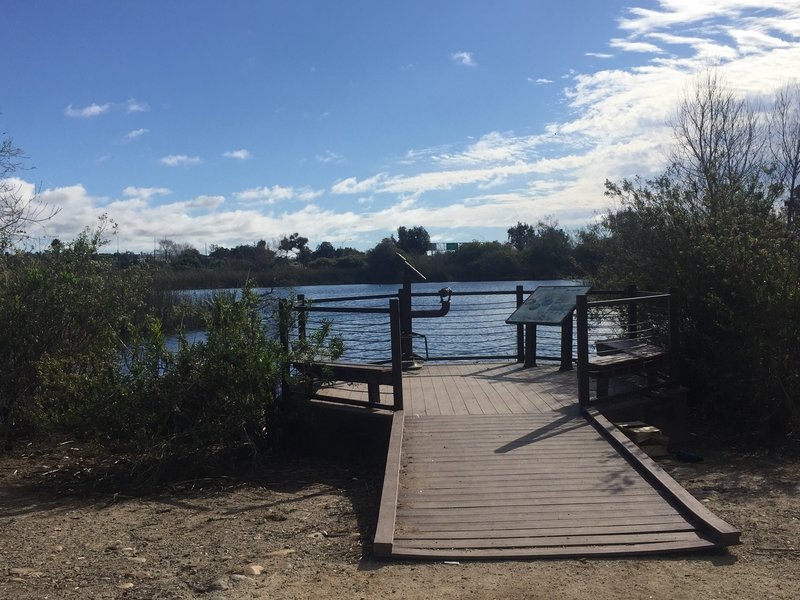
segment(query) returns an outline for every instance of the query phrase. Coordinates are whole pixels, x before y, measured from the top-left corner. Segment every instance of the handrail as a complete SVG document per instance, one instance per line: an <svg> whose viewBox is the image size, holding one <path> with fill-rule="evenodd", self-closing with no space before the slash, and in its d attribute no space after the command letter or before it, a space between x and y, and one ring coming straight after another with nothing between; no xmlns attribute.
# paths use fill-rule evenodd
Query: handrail
<svg viewBox="0 0 800 600"><path fill-rule="evenodd" d="M314 298L314 303L318 304L321 303L329 303L341 301L359 301L364 300L387 299L396 298L398 294L382 294L378 295L350 296L319 298Z"/></svg>
<svg viewBox="0 0 800 600"><path fill-rule="evenodd" d="M589 308L618 307L623 308L624 322L622 331L627 332L619 339L628 339L645 340L641 335L646 330L638 320L637 305L662 301L666 310L664 316L666 338L662 343L664 348L666 380L660 383L650 379L655 376L655 372L648 372L648 384L638 390L652 389L659 386L674 387L678 385L679 375L678 336L678 325L677 304L675 300L675 289L667 293L655 292L647 292L644 296L633 287L628 290L631 296L602 301L589 301L587 295L581 295L576 298L578 398L580 407L588 407L590 402ZM598 375L596 369L593 376L598 378L598 397L602 378L604 393L609 374ZM623 366L630 371L638 367L632 362Z"/></svg>
<svg viewBox="0 0 800 600"><path fill-rule="evenodd" d="M661 294L657 294L645 296L636 296L628 298L618 298L610 300L601 300L588 302L588 306L592 307L607 306L611 306L625 304L630 304L636 302L652 301L670 298L670 294Z"/></svg>
<svg viewBox="0 0 800 600"><path fill-rule="evenodd" d="M376 314L390 314L390 310L385 308L369 307L321 307L313 305L296 305L291 308L299 312L320 312L343 313ZM315 304L318 301L314 300Z"/></svg>
<svg viewBox="0 0 800 600"><path fill-rule="evenodd" d="M280 340L288 357L289 354L289 327L290 320L283 314L287 308L298 312L298 334L301 338L306 336L305 330L306 326L305 317L308 312L363 313L389 314L389 321L391 353L393 405L392 407L367 403L371 407L388 408L398 411L403 409L402 359L401 352L400 317L399 300L394 296L389 296L389 308L351 307L316 307L305 304L305 295L298 295L299 304L281 300ZM285 398L288 393L288 383L289 373L288 363L282 374L282 389ZM353 405L364 405L361 401L331 398L332 401Z"/></svg>

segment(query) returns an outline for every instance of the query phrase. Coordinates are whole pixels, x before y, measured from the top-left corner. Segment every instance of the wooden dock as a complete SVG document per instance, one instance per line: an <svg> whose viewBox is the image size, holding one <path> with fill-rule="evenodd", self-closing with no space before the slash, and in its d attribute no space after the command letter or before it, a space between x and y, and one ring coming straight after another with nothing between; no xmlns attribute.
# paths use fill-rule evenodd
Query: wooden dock
<svg viewBox="0 0 800 600"><path fill-rule="evenodd" d="M453 559L560 557L642 554L700 550L738 543L740 533L705 508L597 412L578 410L575 375L552 367L521 368L517 363L426 366L421 370L404 375L405 410L394 413L381 506L374 547L376 555L403 558ZM347 386L347 394L362 393L358 386Z"/></svg>

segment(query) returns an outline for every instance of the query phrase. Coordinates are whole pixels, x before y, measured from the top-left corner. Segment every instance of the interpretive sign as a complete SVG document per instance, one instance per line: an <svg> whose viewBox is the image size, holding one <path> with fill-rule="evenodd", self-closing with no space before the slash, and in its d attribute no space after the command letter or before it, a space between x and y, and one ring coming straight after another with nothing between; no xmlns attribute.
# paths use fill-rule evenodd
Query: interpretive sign
<svg viewBox="0 0 800 600"><path fill-rule="evenodd" d="M576 296L586 294L589 290L590 286L539 286L505 322L509 324L519 324L560 325L576 306Z"/></svg>

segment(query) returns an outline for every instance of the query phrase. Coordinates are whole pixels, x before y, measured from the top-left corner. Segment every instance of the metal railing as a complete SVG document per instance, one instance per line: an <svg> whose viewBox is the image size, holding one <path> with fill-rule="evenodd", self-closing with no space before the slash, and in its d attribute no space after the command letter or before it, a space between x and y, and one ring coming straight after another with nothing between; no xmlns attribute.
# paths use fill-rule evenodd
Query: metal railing
<svg viewBox="0 0 800 600"><path fill-rule="evenodd" d="M594 292L592 296L607 295L611 298L590 301L587 295L578 296L576 300L578 395L579 403L584 407L597 400L611 400L667 387L677 387L679 378L678 324L675 291L664 293L637 290L630 288L621 292ZM625 386L621 385L611 394L606 393L605 386L610 376L629 375ZM591 378L598 381L595 397L591 397ZM644 384L636 382L643 374L647 378ZM611 355L617 355L612 359L607 358Z"/></svg>

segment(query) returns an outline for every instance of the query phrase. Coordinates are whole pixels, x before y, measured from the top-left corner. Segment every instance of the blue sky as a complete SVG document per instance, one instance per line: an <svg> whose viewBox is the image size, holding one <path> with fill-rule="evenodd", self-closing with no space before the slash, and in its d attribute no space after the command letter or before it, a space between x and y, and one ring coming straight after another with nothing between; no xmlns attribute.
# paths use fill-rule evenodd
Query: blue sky
<svg viewBox="0 0 800 600"><path fill-rule="evenodd" d="M31 232L31 243L46 243L53 237L70 239L105 212L117 223L120 249L146 250L163 237L205 248L275 240L296 230L315 246L322 241L366 249L401 226L424 225L436 241L505 240L507 227L552 216L569 229L587 224L608 207L603 181L661 171L673 137L665 124L695 73L717 65L736 89L759 100L800 75L800 0L738 0L430 2L327 1L147 2L34 1L6 3L0 48L7 80L0 93L0 127L28 154L30 170L18 172L19 186L61 210L55 218Z"/></svg>

